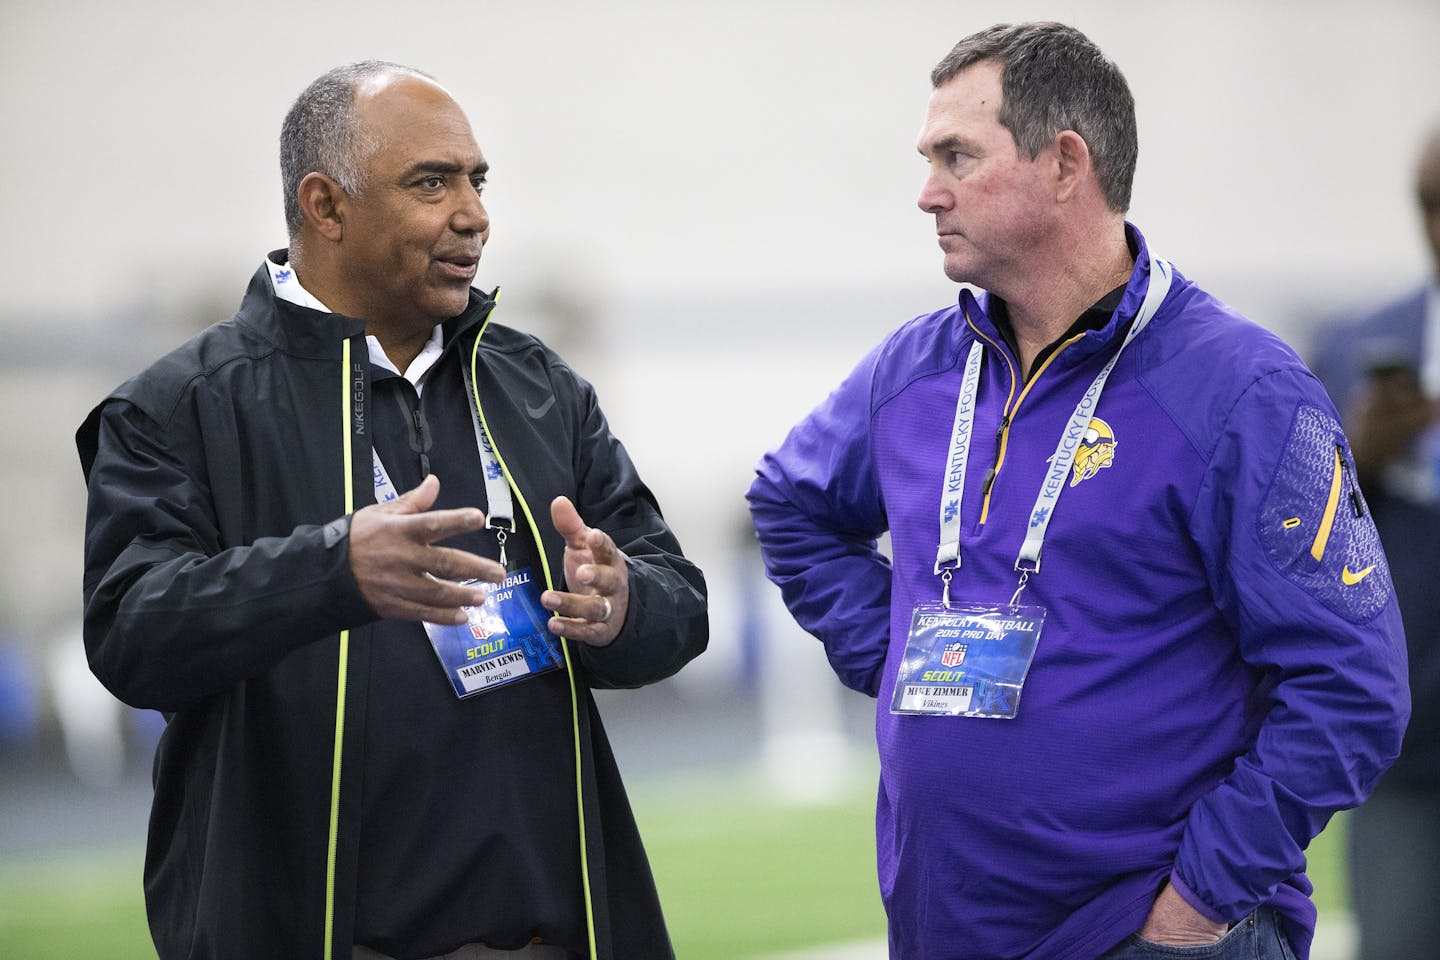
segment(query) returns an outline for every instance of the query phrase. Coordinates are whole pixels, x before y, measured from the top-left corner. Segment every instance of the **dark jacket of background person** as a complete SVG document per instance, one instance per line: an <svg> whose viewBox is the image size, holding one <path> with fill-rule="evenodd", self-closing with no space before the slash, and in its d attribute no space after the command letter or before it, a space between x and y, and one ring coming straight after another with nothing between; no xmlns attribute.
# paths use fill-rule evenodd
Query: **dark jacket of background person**
<svg viewBox="0 0 1440 960"><path fill-rule="evenodd" d="M1419 502L1392 488L1378 474L1361 478L1389 562L1404 625L1408 652L1412 713L1399 759L1385 775L1385 785L1407 783L1440 788L1440 590L1436 590L1440 558L1440 504ZM1345 412L1370 371L1389 365L1416 364L1422 355L1427 291L1423 288L1356 318L1330 326L1322 333L1312 367L1338 407ZM1355 425L1346 423L1353 437Z"/></svg>
<svg viewBox="0 0 1440 960"><path fill-rule="evenodd" d="M1440 600L1436 572L1440 564L1440 497L1436 497L1436 464L1427 462L1426 445L1437 432L1435 396L1427 397L1421 371L1427 358L1425 336L1430 299L1436 295L1433 283L1408 296L1327 327L1320 336L1315 367L1345 415L1357 448L1370 450L1361 478L1390 564L1405 630L1413 712L1399 758L1370 797L1348 820L1351 907L1358 933L1357 960L1430 955L1440 935L1440 920L1433 909L1440 892ZM1440 191L1440 150L1432 144L1419 181L1423 214L1427 192ZM1440 264L1440 231L1432 231L1432 248ZM1440 205L1440 192L1430 202Z"/></svg>
<svg viewBox="0 0 1440 960"><path fill-rule="evenodd" d="M438 414L420 438L393 399L411 385L368 364L362 321L279 302L262 266L234 319L210 328L123 386L94 410L76 436L90 494L84 582L86 647L93 670L121 700L170 715L153 770L156 790L145 870L146 903L160 956L345 957L381 913L422 918L407 949L441 953L471 939L458 918L484 914L493 947L517 948L534 936L598 958L671 957L645 855L589 687L632 687L669 676L705 647L705 590L599 409L592 388L534 338L485 321L494 303L472 290L469 310L444 325L445 353L431 374L421 406ZM418 623L375 620L348 566L348 514L372 498L371 442L403 490L421 473L417 442L447 477L441 506L484 504L484 486L467 406L453 394L482 327L477 363L481 406L517 494L511 554L560 588L564 542L531 515L564 494L628 556L630 603L625 628L609 648L569 644L568 668L461 700L455 697ZM438 754L451 779L425 792L425 809L395 809L387 788L424 772ZM494 556L494 537L479 530L454 545ZM595 943L573 916L574 895L592 905ZM426 836L426 859L406 862L405 836Z"/></svg>

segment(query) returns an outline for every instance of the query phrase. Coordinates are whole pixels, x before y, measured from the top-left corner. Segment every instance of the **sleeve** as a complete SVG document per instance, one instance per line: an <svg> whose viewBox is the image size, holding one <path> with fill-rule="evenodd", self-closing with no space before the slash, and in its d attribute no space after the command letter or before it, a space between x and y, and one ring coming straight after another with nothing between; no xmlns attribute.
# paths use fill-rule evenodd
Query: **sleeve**
<svg viewBox="0 0 1440 960"><path fill-rule="evenodd" d="M822 642L832 668L847 687L876 697L888 645L891 584L891 562L879 551L877 538L888 529L871 447L870 426L871 386L881 348L876 348L826 400L790 431L782 445L762 458L747 496L767 575L780 587L785 603L799 624Z"/></svg>
<svg viewBox="0 0 1440 960"><path fill-rule="evenodd" d="M216 512L207 488L173 446L171 433L128 402L112 401L97 409L81 432L82 463L87 467L88 504L84 556L84 639L91 670L116 697L134 706L172 712L265 671L299 646L374 619L348 567L348 516L328 524L299 526L287 536L261 538L248 545L222 548Z"/></svg>
<svg viewBox="0 0 1440 960"><path fill-rule="evenodd" d="M578 483L575 500L578 512L588 525L605 531L625 554L629 577L629 600L626 620L613 643L605 647L579 646L579 656L594 686L604 688L634 688L670 677L707 648L709 630L706 586L701 569L684 557L679 542L664 519L654 496L641 480L625 448L611 431L591 385L576 376L584 413L580 425Z"/></svg>
<svg viewBox="0 0 1440 960"><path fill-rule="evenodd" d="M1258 672L1268 697L1251 749L1236 759L1233 771L1193 805L1171 876L1179 893L1214 920L1233 920L1274 897L1278 887L1305 867L1304 849L1335 812L1361 803L1398 753L1410 708L1404 640L1390 574L1370 512L1354 480L1354 466L1338 418L1316 380L1303 370L1287 370L1260 379L1235 404L1212 457L1192 521L1218 607L1237 638L1240 656Z"/></svg>

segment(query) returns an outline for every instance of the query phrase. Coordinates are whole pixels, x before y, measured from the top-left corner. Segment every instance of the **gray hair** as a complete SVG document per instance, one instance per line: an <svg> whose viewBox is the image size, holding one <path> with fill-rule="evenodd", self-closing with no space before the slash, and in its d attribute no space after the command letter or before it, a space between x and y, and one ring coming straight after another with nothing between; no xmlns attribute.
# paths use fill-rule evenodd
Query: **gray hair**
<svg viewBox="0 0 1440 960"><path fill-rule="evenodd" d="M938 88L972 65L991 60L1000 62L1002 97L998 120L1011 133L1018 147L1027 152L1032 160L1062 131L1071 129L1082 137L1090 152L1100 186L1111 209L1122 214L1128 209L1138 151L1134 99L1120 70L1079 30L1053 21L1016 24L999 24L962 39L931 72L931 83Z"/></svg>
<svg viewBox="0 0 1440 960"><path fill-rule="evenodd" d="M334 68L313 81L297 98L283 121L280 139L280 160L285 217L291 239L297 237L303 222L298 199L298 188L303 178L314 171L331 177L351 196L359 195L366 188L366 162L378 146L360 125L355 108L355 90L362 82L377 77L399 73L433 79L422 71L389 61L365 60Z"/></svg>

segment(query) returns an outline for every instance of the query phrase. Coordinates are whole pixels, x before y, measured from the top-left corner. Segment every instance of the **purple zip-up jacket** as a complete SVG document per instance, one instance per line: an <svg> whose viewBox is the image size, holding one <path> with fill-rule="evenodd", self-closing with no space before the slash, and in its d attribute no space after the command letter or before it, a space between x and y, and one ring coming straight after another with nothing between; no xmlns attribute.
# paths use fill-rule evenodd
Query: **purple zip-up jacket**
<svg viewBox="0 0 1440 960"><path fill-rule="evenodd" d="M1015 720L892 714L890 704L914 604L942 597L934 570L943 475L965 356L977 337L986 345L962 510L962 564L951 587L953 599L1006 602L1018 587L1015 563L1050 456L1081 395L1121 342L1148 289L1149 253L1137 229L1129 228L1137 265L1109 324L1065 341L1027 383L985 310L989 297L963 290L958 304L900 326L760 464L748 496L767 568L797 620L819 638L843 683L877 697L876 732L881 764L876 820L878 869L893 959L972 960L1094 958L1139 929L1165 881L1210 919L1236 921L1263 904L1277 909L1300 958L1307 956L1315 921L1303 850L1336 811L1360 803L1398 751L1409 708L1403 637L1389 574L1336 413L1324 390L1287 346L1177 274L1158 314L1118 359L1049 527L1038 571L1022 598L1049 611ZM877 536L890 531L894 565L876 549Z"/></svg>

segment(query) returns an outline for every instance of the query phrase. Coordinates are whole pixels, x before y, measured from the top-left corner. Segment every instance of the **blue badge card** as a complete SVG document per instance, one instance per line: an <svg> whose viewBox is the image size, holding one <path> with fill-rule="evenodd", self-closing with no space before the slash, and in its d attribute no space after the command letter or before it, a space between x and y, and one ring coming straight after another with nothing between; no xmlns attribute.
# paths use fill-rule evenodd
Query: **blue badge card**
<svg viewBox="0 0 1440 960"><path fill-rule="evenodd" d="M561 667L564 662L558 639L544 626L550 615L540 604L539 592L527 568L509 573L500 585L487 585L487 600L481 607L466 607L468 623L458 626L424 623L426 632L457 695L462 698Z"/></svg>
<svg viewBox="0 0 1440 960"><path fill-rule="evenodd" d="M1042 606L974 603L922 603L915 608L891 704L891 713L999 718L1015 718L1024 683L1038 643L1046 612Z"/></svg>

